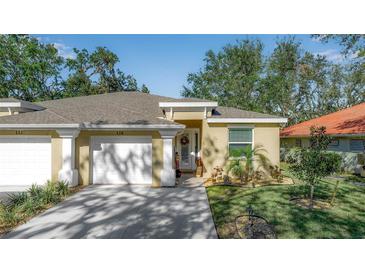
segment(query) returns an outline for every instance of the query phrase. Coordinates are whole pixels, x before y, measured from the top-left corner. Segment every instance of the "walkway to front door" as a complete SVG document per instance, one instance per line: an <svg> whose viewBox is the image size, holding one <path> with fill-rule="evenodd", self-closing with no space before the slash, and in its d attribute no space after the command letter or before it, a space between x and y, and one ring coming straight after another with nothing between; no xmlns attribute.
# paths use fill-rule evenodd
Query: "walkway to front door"
<svg viewBox="0 0 365 274"><path fill-rule="evenodd" d="M218 238L215 229L205 189L204 187L151 188L146 186L130 185L92 185L75 194L63 202L31 220L25 224L20 226L5 236L5 238L136 238Z"/></svg>

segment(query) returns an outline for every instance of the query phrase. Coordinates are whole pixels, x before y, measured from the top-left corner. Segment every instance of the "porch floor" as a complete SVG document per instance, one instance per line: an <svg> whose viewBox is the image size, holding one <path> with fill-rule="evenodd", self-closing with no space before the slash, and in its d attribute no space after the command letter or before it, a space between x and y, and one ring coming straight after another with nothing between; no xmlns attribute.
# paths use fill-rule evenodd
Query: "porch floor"
<svg viewBox="0 0 365 274"><path fill-rule="evenodd" d="M204 182L204 181L203 177L197 177L192 173L185 173L183 172L181 177L178 179L177 180L176 186L179 187L202 187Z"/></svg>

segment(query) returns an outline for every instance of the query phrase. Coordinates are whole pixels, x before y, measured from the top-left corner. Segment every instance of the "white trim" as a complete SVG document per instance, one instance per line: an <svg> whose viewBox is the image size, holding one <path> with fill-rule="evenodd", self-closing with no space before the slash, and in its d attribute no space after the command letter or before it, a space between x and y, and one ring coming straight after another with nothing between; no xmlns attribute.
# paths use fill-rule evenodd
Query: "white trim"
<svg viewBox="0 0 365 274"><path fill-rule="evenodd" d="M29 102L23 101L20 101L16 102L0 102L0 107L17 108L22 108L34 110L44 110L45 108L38 105L33 104Z"/></svg>
<svg viewBox="0 0 365 274"><path fill-rule="evenodd" d="M219 103L215 102L159 102L159 107L162 108L181 107L217 107Z"/></svg>
<svg viewBox="0 0 365 274"><path fill-rule="evenodd" d="M80 131L81 130L73 129L59 129L61 130L57 130L57 132L61 138L75 138L79 135Z"/></svg>
<svg viewBox="0 0 365 274"><path fill-rule="evenodd" d="M286 118L207 118L207 122L210 123L287 123L288 119Z"/></svg>
<svg viewBox="0 0 365 274"><path fill-rule="evenodd" d="M243 129L253 129L256 127L253 125L248 124L246 125L237 125L231 124L226 126L228 127L226 128L232 129L230 128Z"/></svg>

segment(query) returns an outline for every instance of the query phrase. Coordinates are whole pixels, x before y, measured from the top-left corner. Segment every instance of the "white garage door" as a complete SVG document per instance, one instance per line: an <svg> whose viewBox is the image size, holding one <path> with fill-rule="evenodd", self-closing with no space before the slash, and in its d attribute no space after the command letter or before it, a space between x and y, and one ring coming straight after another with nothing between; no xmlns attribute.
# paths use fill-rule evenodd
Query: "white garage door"
<svg viewBox="0 0 365 274"><path fill-rule="evenodd" d="M92 163L93 167L92 178L93 184L152 184L152 137L132 137L93 137L91 141L92 155Z"/></svg>
<svg viewBox="0 0 365 274"><path fill-rule="evenodd" d="M51 154L51 137L0 137L0 185L30 185L34 183L40 184L44 184L46 181L51 179L51 167L52 163Z"/></svg>

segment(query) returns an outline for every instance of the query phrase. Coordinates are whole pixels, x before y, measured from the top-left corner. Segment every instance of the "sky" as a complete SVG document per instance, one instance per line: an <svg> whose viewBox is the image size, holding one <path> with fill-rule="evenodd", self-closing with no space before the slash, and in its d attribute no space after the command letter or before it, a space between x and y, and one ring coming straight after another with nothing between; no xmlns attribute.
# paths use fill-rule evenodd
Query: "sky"
<svg viewBox="0 0 365 274"><path fill-rule="evenodd" d="M133 75L136 79L139 86L145 83L152 93L165 96L179 98L183 85L187 85L186 79L188 74L193 72L197 72L203 67L205 54L209 49L217 52L228 43L232 44L241 39L260 39L264 44L264 54L268 55L273 51L277 40L284 37L286 35L104 35L33 35L44 43L53 43L59 52L59 55L70 58L74 57L72 48L85 48L91 52L98 46L105 46L119 57L120 61L117 66L125 73ZM327 56L330 61L341 62L343 59L338 45L334 43L323 44L309 35L295 35L296 39L302 43L303 49L307 50L313 53Z"/></svg>

